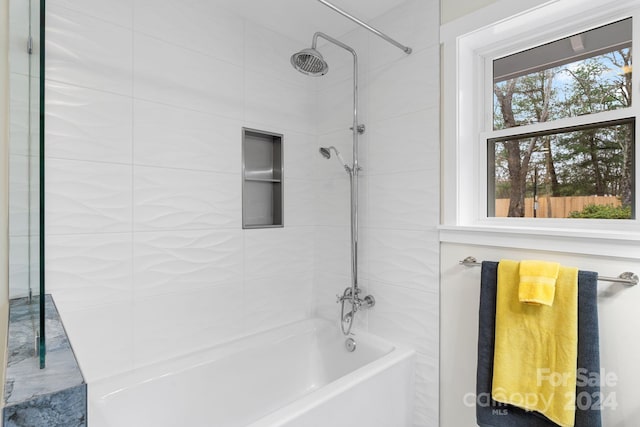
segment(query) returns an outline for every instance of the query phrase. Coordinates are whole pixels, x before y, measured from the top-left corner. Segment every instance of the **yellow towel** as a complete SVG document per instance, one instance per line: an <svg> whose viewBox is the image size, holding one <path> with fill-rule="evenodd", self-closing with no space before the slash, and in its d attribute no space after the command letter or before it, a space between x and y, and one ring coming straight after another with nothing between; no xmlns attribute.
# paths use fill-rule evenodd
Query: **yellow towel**
<svg viewBox="0 0 640 427"><path fill-rule="evenodd" d="M542 261L528 260L524 260L520 262L519 273L519 299L521 303L552 305L554 300L556 281L560 267L560 263Z"/></svg>
<svg viewBox="0 0 640 427"><path fill-rule="evenodd" d="M577 269L572 267L560 267L553 306L521 304L518 297L519 265L518 261L500 260L498 267L496 306L495 345L492 390L492 396L494 400L539 412L561 427L573 427L575 419L575 403L577 356Z"/></svg>

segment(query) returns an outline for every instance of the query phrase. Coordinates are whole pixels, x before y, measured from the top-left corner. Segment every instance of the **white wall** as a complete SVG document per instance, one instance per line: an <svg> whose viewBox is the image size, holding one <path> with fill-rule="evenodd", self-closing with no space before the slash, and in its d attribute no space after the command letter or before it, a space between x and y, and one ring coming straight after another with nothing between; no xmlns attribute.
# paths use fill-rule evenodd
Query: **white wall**
<svg viewBox="0 0 640 427"><path fill-rule="evenodd" d="M604 276L617 276L624 271L638 271L637 259L632 253L628 259L603 256L585 256L551 251L536 251L499 247L477 246L447 243L441 245L441 358L440 401L441 427L450 427L475 425L475 407L463 403L466 393L475 393L479 295L480 289L480 268L461 267L458 262L468 256L475 256L479 261L486 260L498 261L503 258L516 259L541 259L555 261L585 270L595 271ZM629 287L619 284L600 281L598 298L601 368L616 375L619 380L602 388L604 408L603 413L603 427L635 427L640 416L640 402L637 397L637 385L640 381L640 368L637 363L637 357L640 352L640 342L638 338L637 308L640 304L640 286ZM608 405L614 398L618 408Z"/></svg>
<svg viewBox="0 0 640 427"><path fill-rule="evenodd" d="M172 0L97 2L54 0L48 2L47 19L46 109L47 165L46 261L47 291L53 293L87 382L123 371L310 315L313 261L314 211L310 205L312 183L307 170L315 157L315 83L289 67L289 56L300 45L236 17L207 2L195 2L190 6ZM285 164L285 229L241 230L241 126L283 133Z"/></svg>
<svg viewBox="0 0 640 427"><path fill-rule="evenodd" d="M462 16L475 11L497 1L498 0L440 0L441 8L441 23L443 24L454 20Z"/></svg>
<svg viewBox="0 0 640 427"><path fill-rule="evenodd" d="M548 250L535 250L525 249L529 243L515 237L509 242L506 237L500 239L500 246L486 242L478 243L478 239L473 239L474 244L464 244L465 235L471 234L462 232L455 242L442 242L440 249L440 338L440 427L451 427L475 425L475 406L465 404L465 395L475 393L480 272L480 268L468 268L458 265L459 261L468 256L473 256L480 260L498 261L502 258L521 259L541 259L554 260L586 270L597 271L602 276L616 276L625 270L638 272L637 265L640 252L631 250L626 256L616 258L607 255L604 250L596 256L557 252L551 242L546 243ZM640 413L640 405L635 387L640 381L640 370L636 362L640 349L637 331L639 326L637 308L640 301L640 287L627 288L622 285L600 282L599 301L601 366L608 372L614 373L620 379L603 390L606 408L603 413L603 427L629 427L636 424ZM471 15L461 26L474 22L475 16ZM614 398L618 408L607 407L606 402L612 403ZM476 17L484 19L489 15L485 13ZM529 6L541 2L534 0ZM576 241L576 251L581 251Z"/></svg>
<svg viewBox="0 0 640 427"><path fill-rule="evenodd" d="M366 124L366 131L360 139L360 162L363 169L360 182L360 275L362 288L376 298L377 304L372 310L358 314L358 327L417 349L416 392L414 426L435 426L438 421L438 261L439 139L438 119L439 92L438 1L413 0L369 23L414 49L410 56L369 32L359 29L339 39L356 49L359 57L360 122ZM327 161L318 156L316 175L319 187L320 216L317 240L316 277L314 284L314 299L318 313L337 322L340 310L334 299L349 283L349 209L348 178L336 160ZM320 80L318 88L319 146L335 145L350 163L351 156L352 56L334 45L324 45L320 48L330 64L330 72Z"/></svg>
<svg viewBox="0 0 640 427"><path fill-rule="evenodd" d="M0 303L0 383L4 384L8 319L8 177L9 99L9 65L8 61L9 39L8 29L9 25L8 6L8 0L0 0L0 172ZM5 403L3 397L1 405Z"/></svg>

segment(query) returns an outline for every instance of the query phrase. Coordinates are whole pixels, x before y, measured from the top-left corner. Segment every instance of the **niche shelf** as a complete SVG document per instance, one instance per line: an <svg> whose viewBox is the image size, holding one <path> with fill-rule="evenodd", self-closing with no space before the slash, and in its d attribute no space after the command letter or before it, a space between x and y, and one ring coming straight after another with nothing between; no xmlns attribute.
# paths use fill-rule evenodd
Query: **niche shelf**
<svg viewBox="0 0 640 427"><path fill-rule="evenodd" d="M283 227L283 172L282 149L283 135L254 129L242 128L242 157L243 175L242 184L243 206L243 229L262 228L270 228Z"/></svg>

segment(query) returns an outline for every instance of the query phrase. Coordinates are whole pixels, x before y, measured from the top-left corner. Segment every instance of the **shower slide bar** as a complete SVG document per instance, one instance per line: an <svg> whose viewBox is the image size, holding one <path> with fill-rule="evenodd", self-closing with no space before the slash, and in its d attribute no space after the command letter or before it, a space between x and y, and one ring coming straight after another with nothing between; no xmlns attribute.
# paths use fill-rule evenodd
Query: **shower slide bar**
<svg viewBox="0 0 640 427"><path fill-rule="evenodd" d="M620 283L624 284L628 286L636 286L639 282L639 277L635 273L631 272L623 272L617 277L598 276L598 280L601 281ZM459 262L460 265L471 267L477 267L483 265L477 261L475 257L469 256Z"/></svg>
<svg viewBox="0 0 640 427"><path fill-rule="evenodd" d="M398 42L380 31L369 25L329 2L325 0L317 0L321 3L325 5L336 12L342 15L356 23L375 34L402 50L407 54L411 54L412 50L411 48L403 45Z"/></svg>

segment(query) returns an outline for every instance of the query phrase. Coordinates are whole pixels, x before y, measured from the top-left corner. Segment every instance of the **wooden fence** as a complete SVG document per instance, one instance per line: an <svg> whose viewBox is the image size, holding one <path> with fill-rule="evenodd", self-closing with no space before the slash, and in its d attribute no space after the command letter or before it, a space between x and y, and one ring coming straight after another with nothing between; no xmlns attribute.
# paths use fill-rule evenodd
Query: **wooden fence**
<svg viewBox="0 0 640 427"><path fill-rule="evenodd" d="M543 196L538 198L538 204L536 212L536 216L540 218L567 218L572 211L582 211L585 206L593 204L598 205L611 205L615 207L621 205L620 199L615 196L583 196L561 197L547 197ZM509 203L509 199L496 199L495 212L495 217L506 217L508 213ZM534 209L533 198L525 198L525 217L534 217Z"/></svg>

